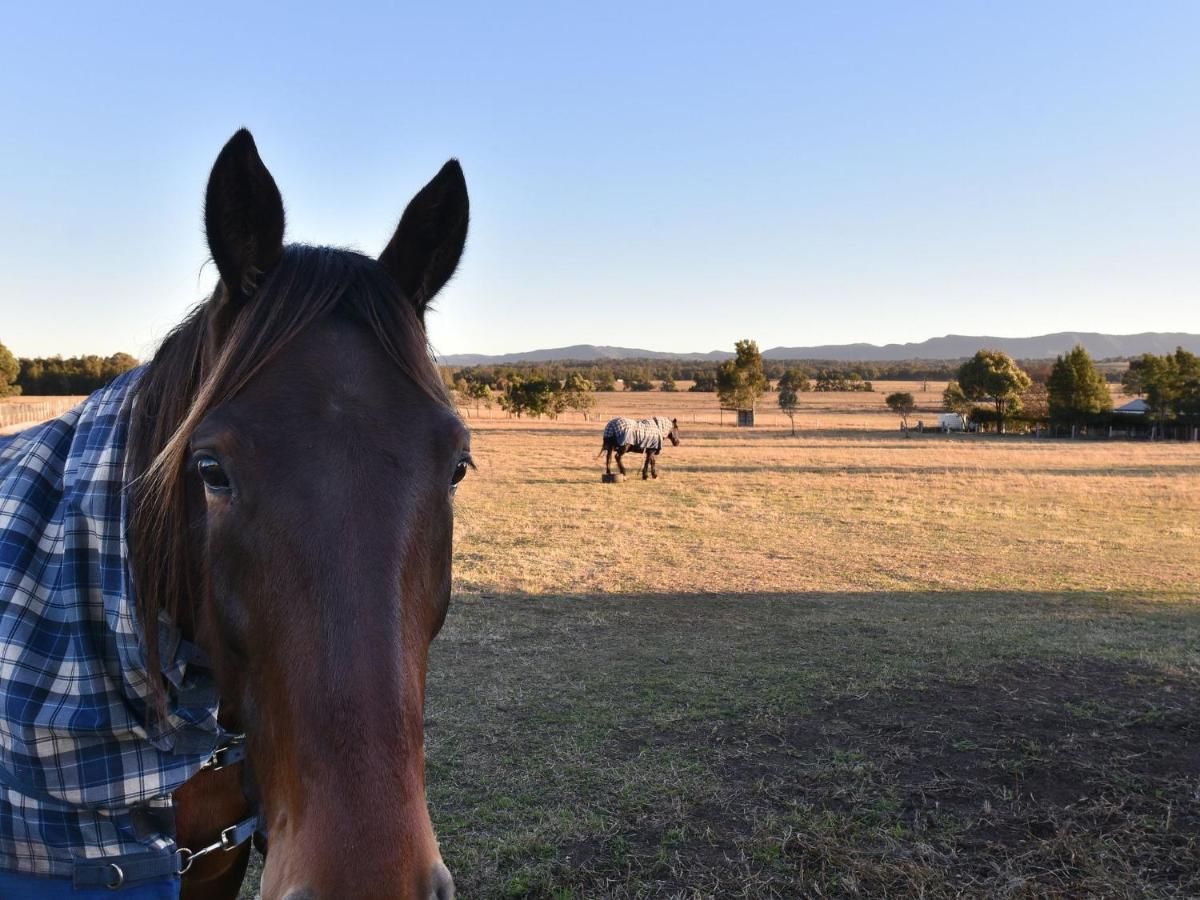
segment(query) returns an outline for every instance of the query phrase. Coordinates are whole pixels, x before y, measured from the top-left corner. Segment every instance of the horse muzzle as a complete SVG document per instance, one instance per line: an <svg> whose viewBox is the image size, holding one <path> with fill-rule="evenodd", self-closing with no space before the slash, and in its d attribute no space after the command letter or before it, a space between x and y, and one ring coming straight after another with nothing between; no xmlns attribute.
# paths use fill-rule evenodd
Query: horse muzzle
<svg viewBox="0 0 1200 900"><path fill-rule="evenodd" d="M437 861L428 875L428 889L426 893L413 896L418 900L454 900L456 893L452 875L443 862ZM300 887L287 890L283 895L283 900L340 900L345 896L337 891L331 893L323 892L311 887ZM394 897L398 900L408 900L409 895L398 887Z"/></svg>

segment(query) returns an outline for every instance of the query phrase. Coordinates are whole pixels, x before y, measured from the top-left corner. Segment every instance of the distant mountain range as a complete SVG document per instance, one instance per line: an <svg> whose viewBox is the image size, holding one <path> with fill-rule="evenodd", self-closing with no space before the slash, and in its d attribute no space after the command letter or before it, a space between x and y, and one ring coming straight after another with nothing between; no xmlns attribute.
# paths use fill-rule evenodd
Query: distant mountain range
<svg viewBox="0 0 1200 900"><path fill-rule="evenodd" d="M816 360L847 361L954 360L972 356L979 348L999 349L1018 359L1047 359L1066 352L1081 343L1095 359L1134 356L1144 353L1166 354L1181 346L1194 353L1200 353L1200 334L1150 332L1128 335L1115 335L1086 332L1061 332L1026 338L948 335L914 343L878 345L863 343L798 347L775 347L763 351L764 358L779 360ZM582 344L563 347L497 355L471 354L451 354L439 358L440 363L453 366L560 361L591 361L623 359L725 360L734 357L732 352L718 350L700 353L674 353L631 348Z"/></svg>
<svg viewBox="0 0 1200 900"><path fill-rule="evenodd" d="M725 351L713 351L706 353L676 353L630 348L583 344L563 347L496 355L472 354L454 354L437 357L440 364L465 366L485 364L500 364L521 362L584 361L627 359L722 360L733 357L733 353Z"/></svg>

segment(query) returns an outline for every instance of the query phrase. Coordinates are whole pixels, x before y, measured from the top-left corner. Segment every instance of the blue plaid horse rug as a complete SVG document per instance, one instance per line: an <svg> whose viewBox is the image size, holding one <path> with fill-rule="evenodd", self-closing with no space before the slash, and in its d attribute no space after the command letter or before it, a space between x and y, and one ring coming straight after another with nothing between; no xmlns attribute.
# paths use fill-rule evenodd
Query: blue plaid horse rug
<svg viewBox="0 0 1200 900"><path fill-rule="evenodd" d="M166 716L154 710L143 635L137 619L127 557L125 454L133 392L142 371L134 369L59 418L0 440L0 888L33 875L46 880L35 895L72 896L154 882L178 886L181 856L175 845L172 793L214 758L214 752L230 739L217 724L217 691L201 653L164 623L158 635L169 696Z"/></svg>
<svg viewBox="0 0 1200 900"><path fill-rule="evenodd" d="M669 439L672 444L679 444L677 421L660 416L638 420L626 417L613 418L606 424L600 453L606 455L604 481L612 480L611 463L615 452L618 469L622 476L626 473L621 459L627 451L646 454L641 478L658 477L656 458L661 452L664 440Z"/></svg>
<svg viewBox="0 0 1200 900"><path fill-rule="evenodd" d="M611 444L615 447L630 447L636 452L652 451L657 452L661 451L664 438L668 436L674 426L672 420L660 416L638 420L626 417L613 418L606 425L603 437L605 447Z"/></svg>

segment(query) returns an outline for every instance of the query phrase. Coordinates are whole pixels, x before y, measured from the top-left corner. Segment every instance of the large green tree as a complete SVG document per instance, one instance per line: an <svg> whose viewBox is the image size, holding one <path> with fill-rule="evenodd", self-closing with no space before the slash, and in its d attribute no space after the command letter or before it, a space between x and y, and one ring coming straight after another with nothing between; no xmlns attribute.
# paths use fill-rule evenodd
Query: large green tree
<svg viewBox="0 0 1200 900"><path fill-rule="evenodd" d="M21 394L21 387L15 383L20 373L20 363L4 345L0 342L0 397L12 395Z"/></svg>
<svg viewBox="0 0 1200 900"><path fill-rule="evenodd" d="M1122 375L1121 382L1125 393L1140 396L1144 396L1146 389L1146 375L1149 369L1153 367L1160 358L1150 353L1146 353L1141 356L1131 359L1127 369Z"/></svg>
<svg viewBox="0 0 1200 900"><path fill-rule="evenodd" d="M1177 420L1191 423L1200 420L1200 356L1178 347L1174 353L1161 356L1146 354L1132 362L1124 380L1127 391L1134 382L1145 397L1152 416L1158 422ZM1135 376L1130 376L1129 372L1136 372Z"/></svg>
<svg viewBox="0 0 1200 900"><path fill-rule="evenodd" d="M503 391L499 397L499 403L502 409L518 418L525 414L537 417L547 414L553 415L557 413L556 395L560 393L558 383L542 378L533 378L525 379L517 374L506 379Z"/></svg>
<svg viewBox="0 0 1200 900"><path fill-rule="evenodd" d="M721 406L743 409L752 409L757 399L766 390L767 380L763 370L763 364L761 354L755 341L747 339L737 341L735 345L736 355L735 359L722 362L717 370L716 387Z"/></svg>
<svg viewBox="0 0 1200 900"><path fill-rule="evenodd" d="M482 381L467 381L466 396L473 404L478 415L481 405L490 409L492 402L492 389L488 384Z"/></svg>
<svg viewBox="0 0 1200 900"><path fill-rule="evenodd" d="M979 350L978 352L961 366L957 374L957 381L966 398L972 401L988 402L993 405L999 431L1004 433L1006 416L1018 411L1020 407L1020 395L1030 385L1031 380L1012 358L1000 350Z"/></svg>
<svg viewBox="0 0 1200 900"><path fill-rule="evenodd" d="M1172 418L1178 398L1179 388L1175 362L1171 354L1162 357L1154 356L1144 358L1141 370L1141 379L1145 398L1153 416L1161 422Z"/></svg>
<svg viewBox="0 0 1200 900"><path fill-rule="evenodd" d="M1069 352L1057 358L1051 369L1047 382L1049 413L1052 420L1075 425L1083 425L1096 416L1112 408L1111 394L1103 377L1098 371L1086 349L1078 345Z"/></svg>
<svg viewBox="0 0 1200 900"><path fill-rule="evenodd" d="M564 381L560 392L561 396L561 405L566 409L572 409L582 414L585 420L590 419L590 412L595 403L594 392L595 388L593 383L578 372L570 372Z"/></svg>
<svg viewBox="0 0 1200 900"><path fill-rule="evenodd" d="M1200 421L1200 356L1178 347L1174 355L1177 373L1178 396L1176 406L1176 413L1180 419L1194 424Z"/></svg>
<svg viewBox="0 0 1200 900"><path fill-rule="evenodd" d="M813 391L813 385L804 369L792 368L783 372L779 378L777 388L782 391L786 387L788 387L798 394Z"/></svg>

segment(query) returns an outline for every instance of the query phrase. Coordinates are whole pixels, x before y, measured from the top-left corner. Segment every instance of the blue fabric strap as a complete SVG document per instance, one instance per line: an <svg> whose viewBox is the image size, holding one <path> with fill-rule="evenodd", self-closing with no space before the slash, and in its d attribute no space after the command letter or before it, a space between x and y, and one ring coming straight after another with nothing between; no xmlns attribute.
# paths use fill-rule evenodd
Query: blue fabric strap
<svg viewBox="0 0 1200 900"><path fill-rule="evenodd" d="M73 884L76 889L103 888L115 891L125 886L131 886L158 879L178 877L177 855L173 853L160 854L135 854L92 860L79 859L74 865Z"/></svg>
<svg viewBox="0 0 1200 900"><path fill-rule="evenodd" d="M179 877L188 870L196 859L217 851L231 851L248 841L264 824L259 814L256 813L221 831L217 842L195 851L184 848L169 854L137 854L91 860L76 860L73 873L73 884L77 889L100 888L114 890L158 879Z"/></svg>

